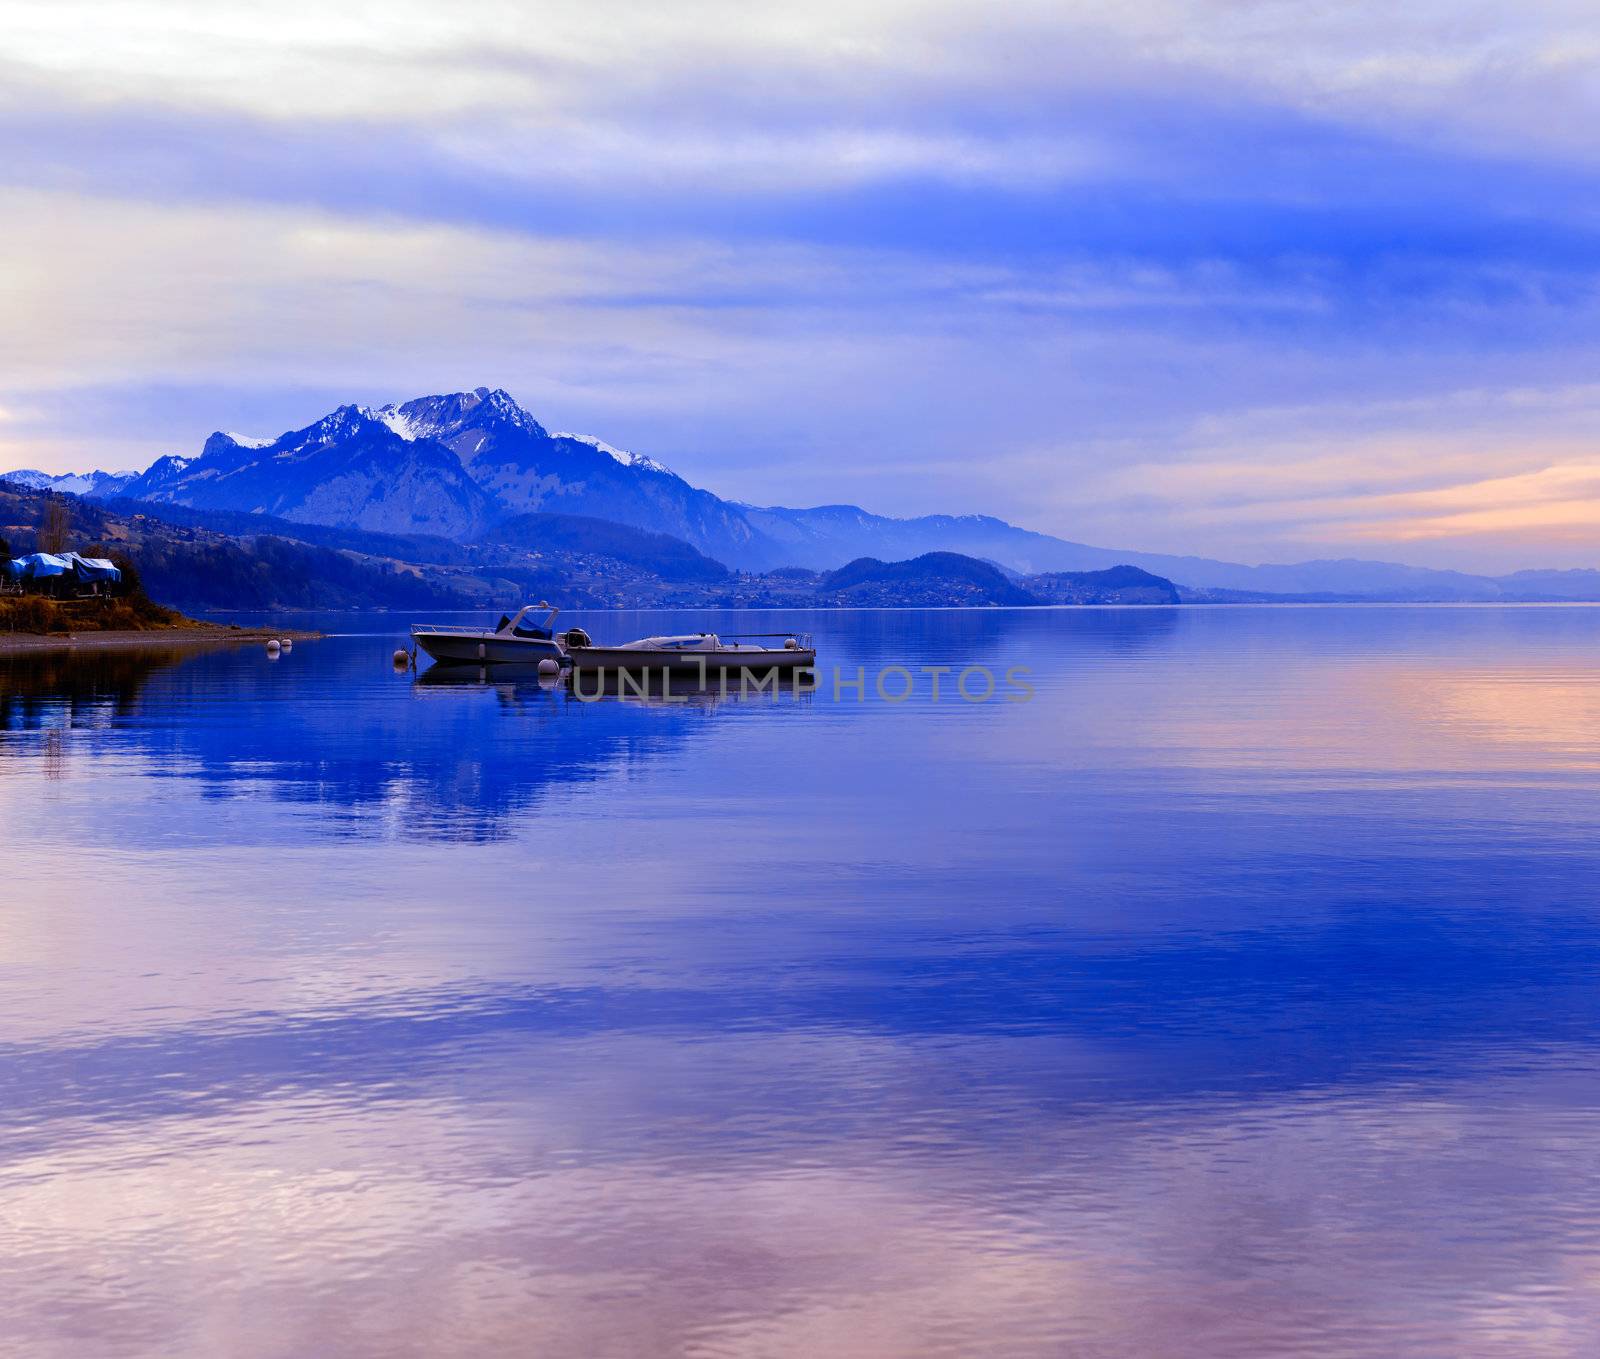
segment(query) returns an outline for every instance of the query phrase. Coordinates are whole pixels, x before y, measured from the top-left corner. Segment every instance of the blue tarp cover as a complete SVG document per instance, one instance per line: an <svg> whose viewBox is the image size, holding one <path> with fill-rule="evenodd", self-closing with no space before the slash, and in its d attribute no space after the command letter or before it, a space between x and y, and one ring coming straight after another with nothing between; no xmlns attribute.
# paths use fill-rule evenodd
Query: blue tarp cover
<svg viewBox="0 0 1600 1359"><path fill-rule="evenodd" d="M122 572L107 559L87 558L75 552L67 552L64 557L70 564L75 575L81 580L113 583L120 582Z"/></svg>
<svg viewBox="0 0 1600 1359"><path fill-rule="evenodd" d="M24 579L35 579L65 575L73 570L72 563L63 557L48 553L38 552L14 559L11 565L18 569L18 574Z"/></svg>
<svg viewBox="0 0 1600 1359"><path fill-rule="evenodd" d="M121 571L110 560L99 558L87 558L75 552L60 554L36 553L9 560L0 560L0 574L11 580L31 580L72 575L78 580L86 582L121 583Z"/></svg>

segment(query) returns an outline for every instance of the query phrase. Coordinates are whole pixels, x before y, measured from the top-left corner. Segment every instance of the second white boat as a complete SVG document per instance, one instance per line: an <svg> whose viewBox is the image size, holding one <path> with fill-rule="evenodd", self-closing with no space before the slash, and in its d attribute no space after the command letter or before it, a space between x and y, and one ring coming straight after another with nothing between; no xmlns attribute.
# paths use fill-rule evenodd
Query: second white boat
<svg viewBox="0 0 1600 1359"><path fill-rule="evenodd" d="M715 674L746 669L756 672L787 671L813 666L816 655L809 636L797 633L747 634L724 638L711 632L698 634L649 637L612 647L569 645L567 653L574 668L581 670L662 671L677 674Z"/></svg>

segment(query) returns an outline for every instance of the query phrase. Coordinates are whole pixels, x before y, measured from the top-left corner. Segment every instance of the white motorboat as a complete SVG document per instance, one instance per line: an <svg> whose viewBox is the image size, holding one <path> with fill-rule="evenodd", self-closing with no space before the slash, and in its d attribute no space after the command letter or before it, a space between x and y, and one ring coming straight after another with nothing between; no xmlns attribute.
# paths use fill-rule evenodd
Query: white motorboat
<svg viewBox="0 0 1600 1359"><path fill-rule="evenodd" d="M748 669L754 672L788 671L813 666L816 655L809 636L796 633L752 634L724 637L711 633L685 635L649 637L611 647L582 645L570 640L567 651L575 670L654 671L701 675Z"/></svg>
<svg viewBox="0 0 1600 1359"><path fill-rule="evenodd" d="M439 663L479 665L507 663L535 664L547 658L565 666L567 658L565 642L554 634L553 623L560 610L544 602L525 606L512 616L503 616L495 629L415 624L410 631L414 643Z"/></svg>

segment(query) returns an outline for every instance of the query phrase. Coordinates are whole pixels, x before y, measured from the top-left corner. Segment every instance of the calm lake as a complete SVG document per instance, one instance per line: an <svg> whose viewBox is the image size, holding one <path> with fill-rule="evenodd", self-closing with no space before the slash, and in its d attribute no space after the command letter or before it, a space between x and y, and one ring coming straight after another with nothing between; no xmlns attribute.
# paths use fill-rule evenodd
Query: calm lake
<svg viewBox="0 0 1600 1359"><path fill-rule="evenodd" d="M390 665L408 618L322 619L333 635L270 661L261 650L0 659L0 1353L54 1356L1541 1356L1593 1354L1600 1302L1600 609L1416 607L568 615L603 641L673 630L810 628L821 654L818 693L585 702L533 678L443 683ZM993 667L995 696L969 703L952 686L966 665Z"/></svg>

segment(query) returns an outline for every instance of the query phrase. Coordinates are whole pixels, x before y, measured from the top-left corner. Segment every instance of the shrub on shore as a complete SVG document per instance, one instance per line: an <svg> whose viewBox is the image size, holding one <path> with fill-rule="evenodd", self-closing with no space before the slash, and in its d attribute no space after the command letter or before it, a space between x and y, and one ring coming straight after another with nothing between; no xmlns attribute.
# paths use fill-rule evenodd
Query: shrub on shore
<svg viewBox="0 0 1600 1359"><path fill-rule="evenodd" d="M0 598L0 632L38 634L54 634L105 631L144 631L186 626L191 622L177 612L154 603L140 591L116 597L58 601L38 594Z"/></svg>
<svg viewBox="0 0 1600 1359"><path fill-rule="evenodd" d="M25 595L20 597L0 599L0 627L9 632L42 633L71 630L63 623L61 613L50 599L34 595Z"/></svg>

